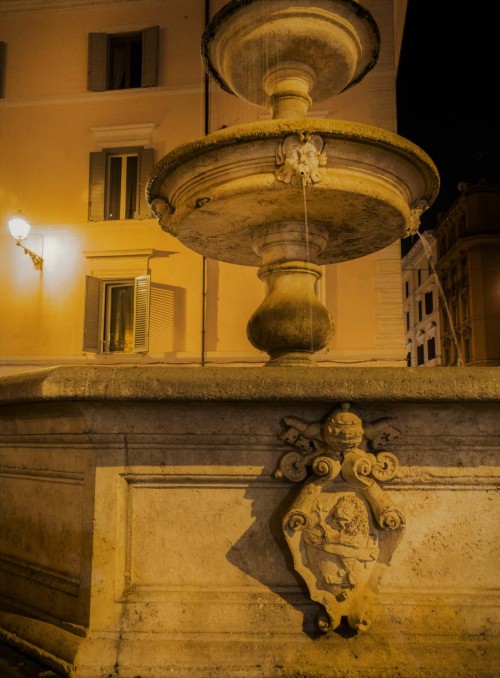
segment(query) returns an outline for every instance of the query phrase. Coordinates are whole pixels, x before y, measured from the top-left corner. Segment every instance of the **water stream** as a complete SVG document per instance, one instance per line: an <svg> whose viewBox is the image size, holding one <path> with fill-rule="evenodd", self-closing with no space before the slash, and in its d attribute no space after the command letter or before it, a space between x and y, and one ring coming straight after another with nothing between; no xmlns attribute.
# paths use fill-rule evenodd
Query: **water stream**
<svg viewBox="0 0 500 678"><path fill-rule="evenodd" d="M304 208L304 220L305 230L306 250L306 254L307 262L310 263L309 239L309 235L308 216L307 209L306 186L306 179L303 173L301 177L302 179L303 202Z"/></svg>
<svg viewBox="0 0 500 678"><path fill-rule="evenodd" d="M416 232L421 242L423 249L435 278L437 287L447 316L452 337L453 342L457 353L457 366L462 366L465 364L459 343L450 309L442 286L432 258L432 251L429 244L419 231Z"/></svg>
<svg viewBox="0 0 500 678"><path fill-rule="evenodd" d="M307 263L310 263L309 229L308 220L307 204L306 191L306 179L303 172L301 177L302 181L302 189L303 195L304 215L305 236L306 246L306 257ZM310 340L311 352L314 352L313 341L313 326L312 307L312 303L309 299L309 322Z"/></svg>

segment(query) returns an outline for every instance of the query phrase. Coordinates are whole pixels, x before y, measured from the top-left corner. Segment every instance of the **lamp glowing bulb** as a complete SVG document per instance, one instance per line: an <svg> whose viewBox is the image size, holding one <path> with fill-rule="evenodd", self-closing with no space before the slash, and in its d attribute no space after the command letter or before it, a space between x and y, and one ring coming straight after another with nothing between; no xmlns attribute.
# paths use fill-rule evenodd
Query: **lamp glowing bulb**
<svg viewBox="0 0 500 678"><path fill-rule="evenodd" d="M9 219L8 224L9 230L12 237L18 241L23 240L27 237L30 231L30 225L28 221L22 217L16 216Z"/></svg>

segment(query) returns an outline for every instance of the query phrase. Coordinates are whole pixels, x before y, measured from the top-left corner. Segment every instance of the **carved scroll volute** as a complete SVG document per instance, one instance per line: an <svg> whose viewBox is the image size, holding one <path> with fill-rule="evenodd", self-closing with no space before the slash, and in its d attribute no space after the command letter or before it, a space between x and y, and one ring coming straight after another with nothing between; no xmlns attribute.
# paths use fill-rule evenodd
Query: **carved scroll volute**
<svg viewBox="0 0 500 678"><path fill-rule="evenodd" d="M292 553L295 569L305 581L312 599L323 606L316 620L321 631L327 632L336 628L345 616L351 628L367 631L371 622L371 604L377 592L380 580L402 535L405 522L402 510L393 503L389 495L377 482L395 478L398 467L397 457L392 453L384 451L375 454L362 449L364 434L361 419L346 404L332 412L322 424L289 417L285 419L286 428L279 437L297 448L283 456L277 475L297 482L306 481L283 520L285 538Z"/></svg>

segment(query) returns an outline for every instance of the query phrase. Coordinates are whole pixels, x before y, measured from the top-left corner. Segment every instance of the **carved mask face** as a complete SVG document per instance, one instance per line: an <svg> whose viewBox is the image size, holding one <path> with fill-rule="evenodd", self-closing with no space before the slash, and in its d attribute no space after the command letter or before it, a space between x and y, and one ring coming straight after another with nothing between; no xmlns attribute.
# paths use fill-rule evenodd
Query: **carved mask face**
<svg viewBox="0 0 500 678"><path fill-rule="evenodd" d="M318 151L312 143L308 142L301 145L297 144L290 148L286 154L285 164L296 174L307 177L311 176L315 176L317 170L319 166L319 160Z"/></svg>
<svg viewBox="0 0 500 678"><path fill-rule="evenodd" d="M327 164L327 156L322 138L317 135L313 135L306 140L294 135L289 135L278 147L276 152L277 164L282 165L276 174L278 180L295 186L310 185L319 182L321 178L319 168Z"/></svg>

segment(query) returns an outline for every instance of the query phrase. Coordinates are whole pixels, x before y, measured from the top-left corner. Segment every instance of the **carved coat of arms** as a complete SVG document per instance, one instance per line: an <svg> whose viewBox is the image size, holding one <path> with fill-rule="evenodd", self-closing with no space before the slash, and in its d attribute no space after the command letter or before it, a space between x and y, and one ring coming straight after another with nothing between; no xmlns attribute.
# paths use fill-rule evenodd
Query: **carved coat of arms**
<svg viewBox="0 0 500 678"><path fill-rule="evenodd" d="M344 616L354 630L367 630L371 622L371 607L382 576L402 535L405 523L404 515L379 483L392 480L398 469L398 461L394 453L376 450L399 433L388 417L363 427L361 420L345 402L340 408L333 411L324 422L309 422L293 417L285 418L286 427L280 437L297 449L283 455L276 475L297 482L306 481L283 520L284 534L293 556L295 569L305 581L312 599L324 606L318 616L318 626L324 633L337 628Z"/></svg>

